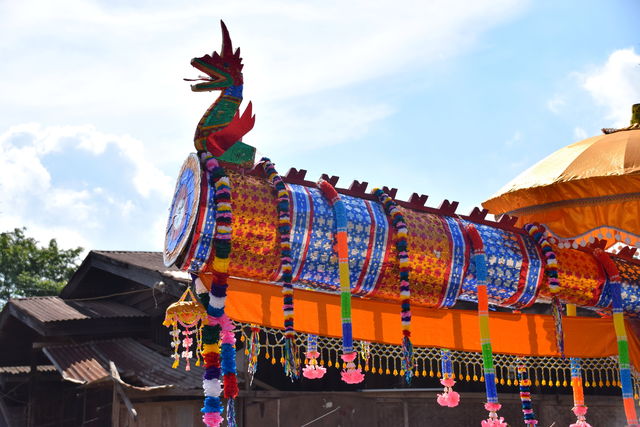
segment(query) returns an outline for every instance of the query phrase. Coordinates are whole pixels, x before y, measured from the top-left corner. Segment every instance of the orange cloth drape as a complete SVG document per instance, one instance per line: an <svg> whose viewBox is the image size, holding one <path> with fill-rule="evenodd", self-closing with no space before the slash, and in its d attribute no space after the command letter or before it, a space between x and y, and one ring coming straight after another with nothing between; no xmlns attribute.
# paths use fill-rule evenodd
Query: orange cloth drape
<svg viewBox="0 0 640 427"><path fill-rule="evenodd" d="M475 311L432 309L412 306L412 341L415 346L438 347L471 352L481 352L477 315ZM544 315L518 314L491 312L490 323L493 350L496 353L538 356L559 356L555 347L555 330L552 316ZM281 286L230 278L225 312L234 320L247 323L254 323L269 327L282 328L283 322ZM567 357L593 358L618 355L614 326L612 319L577 317L563 318L565 335L565 353ZM401 344L400 304L359 298L352 298L353 339L393 344ZM296 331L334 337L341 337L340 296L313 291L296 290L294 296ZM640 367L640 344L636 336L627 325L631 361L636 367Z"/></svg>

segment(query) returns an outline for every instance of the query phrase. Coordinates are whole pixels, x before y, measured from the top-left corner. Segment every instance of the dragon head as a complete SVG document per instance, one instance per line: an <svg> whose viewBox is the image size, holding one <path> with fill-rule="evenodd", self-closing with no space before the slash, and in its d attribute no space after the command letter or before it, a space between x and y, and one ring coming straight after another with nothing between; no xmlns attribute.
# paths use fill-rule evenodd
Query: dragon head
<svg viewBox="0 0 640 427"><path fill-rule="evenodd" d="M207 75L191 81L200 81L200 83L191 85L192 91L201 92L206 91L221 90L233 86L238 86L243 84L242 70L243 66L239 47L234 53L228 30L222 20L221 25L223 38L222 42L221 55L214 51L211 55L205 55L191 60L191 65Z"/></svg>

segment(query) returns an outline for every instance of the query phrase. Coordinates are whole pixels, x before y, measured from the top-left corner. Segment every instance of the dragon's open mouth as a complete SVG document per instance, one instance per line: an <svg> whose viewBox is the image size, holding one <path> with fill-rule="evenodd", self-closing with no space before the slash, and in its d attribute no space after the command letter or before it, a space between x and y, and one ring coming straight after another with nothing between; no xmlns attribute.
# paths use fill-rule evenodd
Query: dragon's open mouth
<svg viewBox="0 0 640 427"><path fill-rule="evenodd" d="M230 80L230 76L212 67L207 63L198 58L191 60L191 65L195 68L207 75L201 75L194 79L183 79L186 81L200 82L191 86L192 91L210 91L222 88L229 85L224 84Z"/></svg>

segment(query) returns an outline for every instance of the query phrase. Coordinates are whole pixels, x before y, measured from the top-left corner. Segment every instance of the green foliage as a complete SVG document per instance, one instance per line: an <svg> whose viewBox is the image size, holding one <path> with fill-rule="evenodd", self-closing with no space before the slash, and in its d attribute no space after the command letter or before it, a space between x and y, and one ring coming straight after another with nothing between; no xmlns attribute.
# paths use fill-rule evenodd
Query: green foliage
<svg viewBox="0 0 640 427"><path fill-rule="evenodd" d="M0 305L10 297L36 296L57 295L61 289L67 282L77 267L78 256L82 252L82 248L68 249L60 249L55 239L50 240L48 246L39 246L38 241L25 235L26 228L19 229L17 228L12 231L0 233Z"/></svg>

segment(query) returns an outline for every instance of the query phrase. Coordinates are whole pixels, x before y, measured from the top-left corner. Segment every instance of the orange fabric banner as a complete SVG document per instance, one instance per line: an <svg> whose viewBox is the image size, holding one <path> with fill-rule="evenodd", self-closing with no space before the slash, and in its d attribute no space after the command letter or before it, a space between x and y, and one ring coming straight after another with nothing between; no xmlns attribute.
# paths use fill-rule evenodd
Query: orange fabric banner
<svg viewBox="0 0 640 427"><path fill-rule="evenodd" d="M415 346L438 347L471 352L481 352L477 312L471 310L435 309L420 307L412 307L412 341ZM553 316L548 315L538 315L491 312L489 316L493 353L538 356L560 356L556 351ZM233 278L229 278L226 312L232 319L246 323L254 323L279 329L283 327L281 286ZM563 324L565 335L565 353L567 357L594 358L618 355L613 319L607 318L563 317ZM400 304L353 297L352 306L353 340L365 340L397 345L401 344ZM340 296L331 294L296 289L294 295L295 319L295 329L299 332L335 337L341 337ZM631 360L635 367L640 367L640 344L636 335L627 324Z"/></svg>

